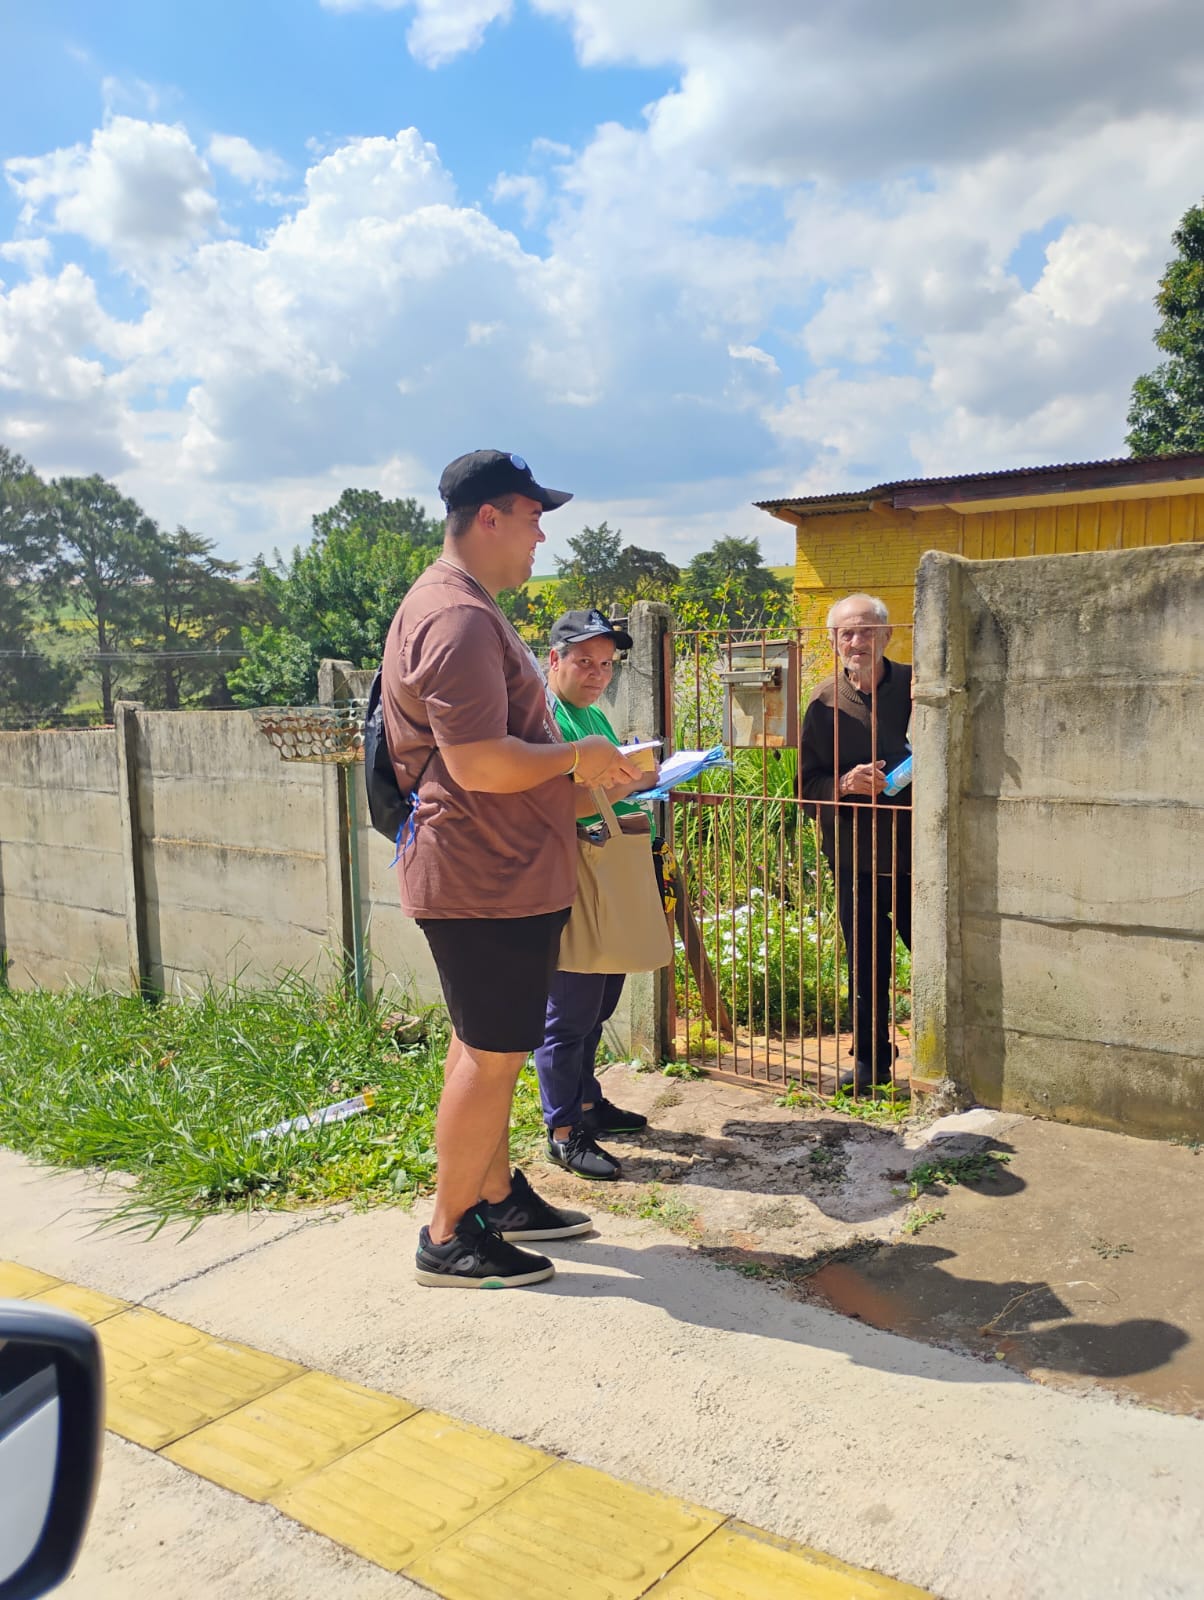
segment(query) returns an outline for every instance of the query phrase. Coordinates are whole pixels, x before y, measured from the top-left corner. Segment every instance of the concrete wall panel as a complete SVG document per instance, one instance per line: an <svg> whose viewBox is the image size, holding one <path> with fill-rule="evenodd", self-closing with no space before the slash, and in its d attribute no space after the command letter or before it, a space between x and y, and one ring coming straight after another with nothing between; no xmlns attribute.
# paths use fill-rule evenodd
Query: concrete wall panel
<svg viewBox="0 0 1204 1600"><path fill-rule="evenodd" d="M139 806L144 836L246 848L303 852L311 851L322 832L322 795L320 783L296 782L299 764L279 763L279 772L272 774L274 782L244 780L217 772L206 778L184 775L139 775ZM320 768L307 769L320 776Z"/></svg>
<svg viewBox="0 0 1204 1600"><path fill-rule="evenodd" d="M981 1101L1149 1135L1204 1134L1204 578L1204 545L1194 543L1059 557L973 562L936 554L925 557L918 587L916 913L913 985L916 1059L930 1071L939 1064Z"/></svg>
<svg viewBox="0 0 1204 1600"><path fill-rule="evenodd" d="M1182 1058L1160 1051L1042 1036L1021 1031L970 1026L966 1031L966 1084L978 1102L1008 1110L1131 1134L1170 1138L1204 1126L1204 1073L1183 1071Z"/></svg>
<svg viewBox="0 0 1204 1600"><path fill-rule="evenodd" d="M4 898L4 930L9 960L8 979L15 989L39 986L53 989L96 981L100 986L123 989L129 986L125 914L58 904L40 899L28 899L6 892Z"/></svg>
<svg viewBox="0 0 1204 1600"><path fill-rule="evenodd" d="M220 985L237 977L245 983L263 983L288 970L332 977L335 967L324 929L317 931L282 922L270 913L259 919L249 915L235 918L208 909L161 904L147 921L151 976L157 986L169 988L164 976L174 972L190 974L195 988L209 979Z"/></svg>
<svg viewBox="0 0 1204 1600"><path fill-rule="evenodd" d="M396 868L391 868L392 846L368 826L357 831L363 929L372 958L371 979L374 989L386 987L411 994L420 1005L442 1003L442 995L435 967L421 929L401 911Z"/></svg>
<svg viewBox="0 0 1204 1600"><path fill-rule="evenodd" d="M3 846L4 896L68 908L82 908L124 917L124 891L119 856L113 851L91 851L83 848L55 850L6 840Z"/></svg>
<svg viewBox="0 0 1204 1600"><path fill-rule="evenodd" d="M966 915L962 933L963 973L967 1006L975 1024L1047 1036L1125 1046L1190 1057L1198 1054L1204 1037L1204 942L1078 926L1060 927L1029 919L982 919Z"/></svg>
<svg viewBox="0 0 1204 1600"><path fill-rule="evenodd" d="M963 909L971 915L1031 916L1041 921L1097 924L1119 929L1158 929L1195 936L1204 926L1204 812L1188 806L1034 801L1011 798L997 802L971 795L963 797ZM1041 884L1041 907L1033 905L1033 884Z"/></svg>
<svg viewBox="0 0 1204 1600"><path fill-rule="evenodd" d="M234 920L261 921L270 916L285 926L296 926L324 935L326 930L326 902L324 857L314 850L306 854L247 850L161 839L143 847L148 900L151 906L214 911Z"/></svg>
<svg viewBox="0 0 1204 1600"><path fill-rule="evenodd" d="M93 850L106 850L118 854L121 848L120 817L116 792L84 788L33 788L0 785L0 841L27 842L54 851L84 846Z"/></svg>
<svg viewBox="0 0 1204 1600"><path fill-rule="evenodd" d="M1095 680L1006 683L981 680L976 673L967 691L969 723L963 777L965 793L978 796L1029 797L1198 806L1204 789L1204 741L1198 733L1200 682L1159 679L1113 681L1105 687Z"/></svg>

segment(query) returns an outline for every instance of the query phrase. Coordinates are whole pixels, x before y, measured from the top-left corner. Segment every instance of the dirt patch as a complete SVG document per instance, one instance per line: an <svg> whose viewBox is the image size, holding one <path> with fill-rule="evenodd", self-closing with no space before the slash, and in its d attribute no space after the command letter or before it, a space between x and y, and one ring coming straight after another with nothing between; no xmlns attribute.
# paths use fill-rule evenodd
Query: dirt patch
<svg viewBox="0 0 1204 1600"><path fill-rule="evenodd" d="M607 1074L607 1097L650 1115L651 1127L636 1139L604 1141L623 1162L622 1182L586 1186L556 1169L537 1169L543 1192L661 1227L717 1264L880 1329L1013 1367L1040 1381L1071 1389L1102 1388L1161 1409L1204 1416L1204 1162L1193 1149L979 1110L936 1118L930 1105L899 1125L879 1127L821 1106L781 1107L768 1095L709 1080L670 1085L660 1076L615 1066Z"/></svg>
<svg viewBox="0 0 1204 1600"><path fill-rule="evenodd" d="M1103 1388L1140 1403L1193 1416L1204 1416L1204 1236L1198 1221L1204 1204L1204 1166L1186 1149L1025 1118L996 1119L1010 1151L1008 1163L980 1169L981 1182L929 1183L915 1203L938 1212L921 1237L859 1259L835 1261L810 1277L805 1292L820 1304L879 1328L1007 1364L1042 1382L1073 1389ZM913 1175L942 1167L939 1160L913 1167ZM953 1155L943 1166L955 1173L966 1158Z"/></svg>
<svg viewBox="0 0 1204 1600"><path fill-rule="evenodd" d="M800 1259L868 1237L885 1240L899 1236L908 1208L906 1195L889 1175L908 1159L905 1138L909 1127L879 1128L820 1106L794 1108L778 1105L770 1095L709 1080L679 1082L617 1065L608 1068L605 1083L608 1099L649 1115L650 1128L634 1138L605 1138L600 1142L622 1161L623 1178L615 1183L586 1185L557 1169L534 1165L538 1186L548 1196L654 1222L710 1251L735 1250L748 1254Z"/></svg>

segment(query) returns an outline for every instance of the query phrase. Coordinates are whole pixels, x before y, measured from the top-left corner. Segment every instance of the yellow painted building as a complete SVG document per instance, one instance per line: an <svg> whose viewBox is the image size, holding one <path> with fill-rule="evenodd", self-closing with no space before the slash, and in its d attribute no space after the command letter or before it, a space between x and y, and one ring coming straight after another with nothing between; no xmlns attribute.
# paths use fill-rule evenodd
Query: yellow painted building
<svg viewBox="0 0 1204 1600"><path fill-rule="evenodd" d="M758 502L761 508L796 527L795 593L802 623L823 625L829 605L851 591L867 591L883 598L897 624L912 622L915 573L924 551L940 550L979 560L1116 549L1204 540L1204 453L1025 469L898 482L861 491ZM891 655L910 660L910 633L905 629L896 635Z"/></svg>

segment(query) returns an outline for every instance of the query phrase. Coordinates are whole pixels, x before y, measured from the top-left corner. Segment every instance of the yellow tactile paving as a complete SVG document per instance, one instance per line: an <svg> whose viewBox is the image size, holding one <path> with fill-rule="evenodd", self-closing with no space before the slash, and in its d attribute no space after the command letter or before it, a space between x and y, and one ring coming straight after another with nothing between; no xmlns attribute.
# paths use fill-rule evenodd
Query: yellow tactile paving
<svg viewBox="0 0 1204 1600"><path fill-rule="evenodd" d="M392 1571L402 1569L547 1468L552 1459L541 1452L433 1412L421 1412L272 1501L292 1517Z"/></svg>
<svg viewBox="0 0 1204 1600"><path fill-rule="evenodd" d="M0 1261L0 1298L30 1298L59 1284L60 1280L53 1276L12 1262Z"/></svg>
<svg viewBox="0 0 1204 1600"><path fill-rule="evenodd" d="M636 1600L724 1521L719 1514L624 1483L582 1466L558 1463L404 1570L407 1575L451 1600L617 1600Z"/></svg>
<svg viewBox="0 0 1204 1600"><path fill-rule="evenodd" d="M509 1439L249 1348L217 1339L151 1311L17 1264L0 1262L0 1297L37 1298L95 1322L106 1356L108 1428L252 1499L269 1501L294 1519L390 1570L405 1573L447 1600L933 1600L925 1592L735 1522L710 1511L553 1458Z"/></svg>
<svg viewBox="0 0 1204 1600"><path fill-rule="evenodd" d="M258 1502L277 1495L415 1413L417 1408L406 1402L320 1373L310 1372L166 1447L161 1453L178 1464Z"/></svg>
<svg viewBox="0 0 1204 1600"><path fill-rule="evenodd" d="M217 1340L197 1330L144 1309L134 1309L100 1323L97 1330L104 1350L107 1374L106 1419L109 1428L138 1444L156 1450L274 1389L305 1371L304 1367L239 1345Z"/></svg>
<svg viewBox="0 0 1204 1600"><path fill-rule="evenodd" d="M923 1591L872 1572L847 1565L820 1552L776 1538L746 1525L735 1523L717 1530L647 1594L647 1600L929 1600Z"/></svg>
<svg viewBox="0 0 1204 1600"><path fill-rule="evenodd" d="M63 1283L37 1294L33 1297L39 1301L70 1312L95 1325L130 1308L128 1302L82 1286Z"/></svg>

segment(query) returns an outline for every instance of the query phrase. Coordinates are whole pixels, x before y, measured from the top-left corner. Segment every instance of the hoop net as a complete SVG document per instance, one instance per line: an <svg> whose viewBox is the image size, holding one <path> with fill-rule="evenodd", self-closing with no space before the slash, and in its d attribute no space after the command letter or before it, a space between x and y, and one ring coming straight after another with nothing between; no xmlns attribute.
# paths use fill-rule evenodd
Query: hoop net
<svg viewBox="0 0 1204 1600"><path fill-rule="evenodd" d="M351 764L362 758L363 724L367 703L365 699L353 699L334 705L319 705L257 708L251 712L255 725L276 749L282 760L317 763Z"/></svg>

